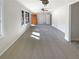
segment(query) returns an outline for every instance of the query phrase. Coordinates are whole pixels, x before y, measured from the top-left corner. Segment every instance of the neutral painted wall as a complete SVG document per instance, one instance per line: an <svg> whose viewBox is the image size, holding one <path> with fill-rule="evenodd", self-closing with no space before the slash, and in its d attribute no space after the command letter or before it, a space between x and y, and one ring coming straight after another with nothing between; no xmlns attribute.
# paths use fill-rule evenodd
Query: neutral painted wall
<svg viewBox="0 0 79 59"><path fill-rule="evenodd" d="M71 39L74 40L79 40L79 2L72 4L71 7Z"/></svg>
<svg viewBox="0 0 79 59"><path fill-rule="evenodd" d="M21 19L21 11L24 10L25 10L29 12L29 10L27 10L24 6L20 4L21 3L15 0L4 0L4 17L3 22L4 20L4 27L3 25L4 29L4 36L1 40L0 38L0 55L4 53L2 52L4 52L17 40L27 29L30 25L29 23L23 26L21 24L22 19L21 21L22 17Z"/></svg>
<svg viewBox="0 0 79 59"><path fill-rule="evenodd" d="M72 5L78 2L79 3L79 0L74 0L74 1L69 3L69 4L63 6L63 5L60 7L56 9L53 9L52 14L53 15L52 18L52 26L53 26L65 33L65 39L68 41L72 41L70 40L74 37L75 38L76 36L76 39L79 39L78 34L79 36L79 30L78 32L79 28L79 27L76 26L79 25L78 21L79 22L78 18L79 19L78 17L79 13L78 12L79 8L79 4L77 4L77 6L75 5L72 7L69 6ZM74 18L77 20L76 22L74 19ZM73 22L72 20L73 17ZM76 10L76 11L75 12L75 10ZM75 15L75 16L74 17L74 15ZM76 15L77 15L77 16L76 17ZM72 26L72 24L73 24L73 25ZM75 24L75 25L74 26L74 24ZM73 33L74 33L74 34L73 35Z"/></svg>
<svg viewBox="0 0 79 59"><path fill-rule="evenodd" d="M65 33L65 38L68 42L69 40L69 6L67 5L65 6L63 6L54 10L53 9L52 16L52 26L53 26Z"/></svg>

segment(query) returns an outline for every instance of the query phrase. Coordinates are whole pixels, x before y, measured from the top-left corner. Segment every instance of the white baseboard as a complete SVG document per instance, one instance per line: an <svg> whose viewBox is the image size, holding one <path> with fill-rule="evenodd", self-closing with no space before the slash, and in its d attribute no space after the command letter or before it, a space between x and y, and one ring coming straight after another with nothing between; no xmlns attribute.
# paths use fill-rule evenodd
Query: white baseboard
<svg viewBox="0 0 79 59"><path fill-rule="evenodd" d="M65 33L65 32L57 27L53 24L52 26L56 28L62 32ZM64 39L69 42L69 39L67 35L66 37L66 33Z"/></svg>
<svg viewBox="0 0 79 59"><path fill-rule="evenodd" d="M65 34L65 38L64 38L67 42L71 41L69 39Z"/></svg>
<svg viewBox="0 0 79 59"><path fill-rule="evenodd" d="M0 54L0 56L12 46L17 40L18 39L24 32L20 35L19 36L19 37L17 37L14 41L10 42L10 43L5 49L4 48Z"/></svg>
<svg viewBox="0 0 79 59"><path fill-rule="evenodd" d="M5 52L17 41L22 34L23 36L23 34L26 30L25 28L24 31L18 35L19 36L14 39L16 40L12 40L7 46L8 47L2 48L4 49L0 52L0 56ZM29 28L28 26L27 30Z"/></svg>

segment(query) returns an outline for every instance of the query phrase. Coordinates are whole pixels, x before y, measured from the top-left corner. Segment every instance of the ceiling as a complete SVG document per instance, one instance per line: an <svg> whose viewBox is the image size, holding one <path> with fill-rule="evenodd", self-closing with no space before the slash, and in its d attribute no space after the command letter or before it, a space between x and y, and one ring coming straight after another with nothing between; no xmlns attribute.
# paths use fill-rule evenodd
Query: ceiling
<svg viewBox="0 0 79 59"><path fill-rule="evenodd" d="M42 4L40 0L17 0L20 2L26 7L33 12L40 12L41 10L44 6ZM44 8L46 8L50 11L56 8L58 8L64 5L71 3L75 1L79 1L77 0L49 0L49 5L48 3L47 7Z"/></svg>

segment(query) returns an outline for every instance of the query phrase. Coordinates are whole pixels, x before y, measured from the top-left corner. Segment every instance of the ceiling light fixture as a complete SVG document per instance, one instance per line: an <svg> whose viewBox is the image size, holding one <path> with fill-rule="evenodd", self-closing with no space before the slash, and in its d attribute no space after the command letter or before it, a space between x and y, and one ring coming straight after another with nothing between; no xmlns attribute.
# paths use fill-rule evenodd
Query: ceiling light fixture
<svg viewBox="0 0 79 59"><path fill-rule="evenodd" d="M39 0L43 2L41 3L45 6L48 6L46 5L50 2L47 0Z"/></svg>

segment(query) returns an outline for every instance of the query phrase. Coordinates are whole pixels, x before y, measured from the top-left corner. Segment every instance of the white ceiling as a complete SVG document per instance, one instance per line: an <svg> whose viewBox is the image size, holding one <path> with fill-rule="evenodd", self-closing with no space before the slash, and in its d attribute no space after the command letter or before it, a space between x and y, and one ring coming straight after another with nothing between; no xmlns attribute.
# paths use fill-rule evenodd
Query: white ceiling
<svg viewBox="0 0 79 59"><path fill-rule="evenodd" d="M44 7L41 2L40 0L17 0L19 1L26 7L33 12L38 12L42 10L40 9ZM77 0L49 0L49 3L46 8L51 11L53 9L58 8L64 5L71 3L75 1L79 1Z"/></svg>

